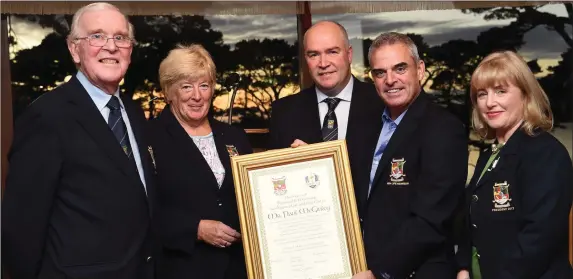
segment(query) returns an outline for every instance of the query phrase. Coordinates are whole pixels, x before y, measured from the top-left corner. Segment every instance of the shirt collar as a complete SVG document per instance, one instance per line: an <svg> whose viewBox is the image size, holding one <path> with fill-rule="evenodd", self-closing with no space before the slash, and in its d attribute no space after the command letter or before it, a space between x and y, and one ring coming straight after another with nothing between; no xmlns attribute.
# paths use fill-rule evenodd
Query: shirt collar
<svg viewBox="0 0 573 279"><path fill-rule="evenodd" d="M102 90L91 83L84 74L79 70L76 77L88 93L91 98L95 104L99 111L102 111L110 100L112 95L107 94ZM124 108L121 98L119 98L119 87L114 94L114 96L118 97L121 107Z"/></svg>
<svg viewBox="0 0 573 279"><path fill-rule="evenodd" d="M352 76L347 84L341 91L338 95L337 95L333 97L339 98L344 101L350 102L352 97L352 92L354 80ZM318 103L321 103L325 99L331 97L321 92L316 86L315 88L317 95L317 99Z"/></svg>
<svg viewBox="0 0 573 279"><path fill-rule="evenodd" d="M384 123L394 123L397 125L399 125L407 111L407 109L399 115L396 119L397 120L392 120L389 113L388 108L385 108L383 112L382 119Z"/></svg>

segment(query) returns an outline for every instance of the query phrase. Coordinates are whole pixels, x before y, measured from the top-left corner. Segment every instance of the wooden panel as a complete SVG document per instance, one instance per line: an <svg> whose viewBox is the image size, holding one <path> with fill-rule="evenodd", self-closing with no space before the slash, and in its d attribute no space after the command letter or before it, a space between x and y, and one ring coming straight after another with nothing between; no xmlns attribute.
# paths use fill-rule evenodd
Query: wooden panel
<svg viewBox="0 0 573 279"><path fill-rule="evenodd" d="M300 90L309 87L313 84L310 74L308 70L308 66L304 57L304 48L303 41L304 35L308 29L312 26L312 14L311 14L309 1L298 1L298 10L302 10L303 14L297 15L298 36L299 48L298 56L299 60L299 82Z"/></svg>
<svg viewBox="0 0 573 279"><path fill-rule="evenodd" d="M1 58L2 68L1 75L2 83L0 92L1 118L1 182L2 196L3 196L5 184L6 174L8 168L7 159L7 154L11 144L13 131L12 97L9 52L7 30L7 19L5 15L2 15L1 22Z"/></svg>
<svg viewBox="0 0 573 279"><path fill-rule="evenodd" d="M7 19L5 15L2 15L1 20L1 30L0 32L1 40L0 44L2 69L1 74L2 82L0 94L1 140L1 196L3 197L6 175L8 167L7 160L7 155L12 139L13 127L12 104L11 79L8 42L7 29ZM3 278L10 279L8 275L4 273L3 266L1 271Z"/></svg>

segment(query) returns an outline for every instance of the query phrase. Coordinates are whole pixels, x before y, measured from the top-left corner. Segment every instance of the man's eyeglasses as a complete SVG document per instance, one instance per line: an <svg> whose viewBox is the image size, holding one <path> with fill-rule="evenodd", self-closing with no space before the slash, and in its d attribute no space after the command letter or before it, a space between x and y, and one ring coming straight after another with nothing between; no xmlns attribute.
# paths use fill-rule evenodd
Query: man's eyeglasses
<svg viewBox="0 0 573 279"><path fill-rule="evenodd" d="M76 38L76 40L86 39L91 46L100 47L102 47L107 44L107 40L112 39L117 47L122 48L129 48L133 43L132 39L126 36L120 35L115 35L112 37L107 37L106 35L102 34L94 34L84 37Z"/></svg>

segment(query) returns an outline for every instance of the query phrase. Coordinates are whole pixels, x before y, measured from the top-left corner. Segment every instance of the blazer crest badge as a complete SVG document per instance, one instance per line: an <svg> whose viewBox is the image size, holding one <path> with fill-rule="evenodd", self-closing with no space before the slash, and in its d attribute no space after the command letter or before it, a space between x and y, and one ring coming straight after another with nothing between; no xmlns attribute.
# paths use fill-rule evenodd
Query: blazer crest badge
<svg viewBox="0 0 573 279"><path fill-rule="evenodd" d="M226 145L226 149L229 154L230 158L231 157L239 155L239 153L237 149L234 145Z"/></svg>
<svg viewBox="0 0 573 279"><path fill-rule="evenodd" d="M406 162L407 161L403 158L397 159L393 158L391 162L390 180L390 181L386 183L389 185L409 185L409 181L405 181L406 175L404 171L404 166Z"/></svg>
<svg viewBox="0 0 573 279"><path fill-rule="evenodd" d="M390 176L392 181L396 182L400 182L404 181L404 177L406 176L404 172L404 165L406 162L403 157L402 159L392 159L391 164L391 172Z"/></svg>
<svg viewBox="0 0 573 279"><path fill-rule="evenodd" d="M500 211L513 210L513 206L512 208L511 203L512 200L510 196L509 187L510 185L506 182L508 181L505 181L501 183L494 183L493 190L493 202L495 209L492 210L495 211Z"/></svg>

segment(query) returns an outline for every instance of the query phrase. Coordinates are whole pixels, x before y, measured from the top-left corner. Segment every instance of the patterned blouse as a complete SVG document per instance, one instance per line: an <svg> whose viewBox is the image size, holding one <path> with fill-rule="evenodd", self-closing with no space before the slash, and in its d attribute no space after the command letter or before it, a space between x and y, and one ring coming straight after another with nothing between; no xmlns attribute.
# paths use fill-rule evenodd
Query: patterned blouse
<svg viewBox="0 0 573 279"><path fill-rule="evenodd" d="M213 132L205 136L190 136L197 147L200 151L210 167L217 181L219 188L220 188L223 182L225 175L225 169L221 162L219 157L217 151L213 135Z"/></svg>

